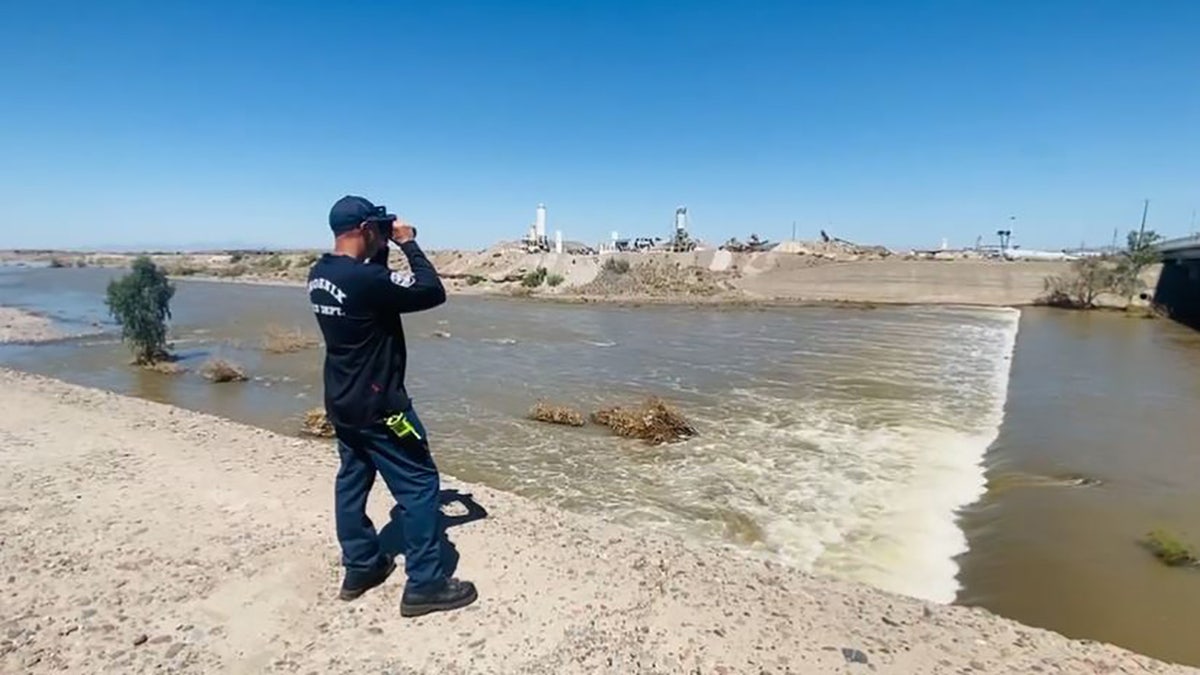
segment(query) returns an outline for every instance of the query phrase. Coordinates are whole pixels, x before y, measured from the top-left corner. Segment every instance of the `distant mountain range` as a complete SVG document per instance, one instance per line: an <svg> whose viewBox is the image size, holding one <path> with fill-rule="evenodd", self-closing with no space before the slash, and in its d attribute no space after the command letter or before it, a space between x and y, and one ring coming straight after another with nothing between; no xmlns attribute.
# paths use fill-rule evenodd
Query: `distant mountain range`
<svg viewBox="0 0 1200 675"><path fill-rule="evenodd" d="M270 244L246 241L229 240L225 241L170 243L162 242L150 242L116 245L107 244L89 245L61 245L50 247L8 247L0 246L9 250L48 250L68 252L95 252L118 253L160 252L198 252L236 250L252 251L257 250L303 250L325 248L329 244L321 242L314 242L308 245L282 245L278 242Z"/></svg>

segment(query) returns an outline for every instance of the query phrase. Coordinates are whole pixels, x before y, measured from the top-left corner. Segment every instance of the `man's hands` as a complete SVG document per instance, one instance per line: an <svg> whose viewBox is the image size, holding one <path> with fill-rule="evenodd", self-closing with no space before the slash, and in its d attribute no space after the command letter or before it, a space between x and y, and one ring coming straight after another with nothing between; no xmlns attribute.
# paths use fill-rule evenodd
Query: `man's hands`
<svg viewBox="0 0 1200 675"><path fill-rule="evenodd" d="M399 244L415 240L417 232L416 228L400 220L396 220L393 224L392 229L392 240Z"/></svg>

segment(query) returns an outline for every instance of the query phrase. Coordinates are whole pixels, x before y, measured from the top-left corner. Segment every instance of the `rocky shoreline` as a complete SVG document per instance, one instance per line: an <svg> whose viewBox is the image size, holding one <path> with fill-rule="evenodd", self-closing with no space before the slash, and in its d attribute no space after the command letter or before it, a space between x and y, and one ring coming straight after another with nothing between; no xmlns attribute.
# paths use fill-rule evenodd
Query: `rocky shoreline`
<svg viewBox="0 0 1200 675"><path fill-rule="evenodd" d="M0 599L0 672L271 672L770 673L1198 672L1094 642L1075 641L970 608L931 604L757 560L733 550L704 547L562 511L510 494L449 479L443 487L459 575L478 582L482 600L466 611L404 621L397 613L400 576L356 603L337 602L338 563L329 510L336 459L328 444L290 438L198 413L0 369L0 483L0 557L5 579ZM387 538L398 535L388 517L390 499L378 489L370 511Z"/></svg>

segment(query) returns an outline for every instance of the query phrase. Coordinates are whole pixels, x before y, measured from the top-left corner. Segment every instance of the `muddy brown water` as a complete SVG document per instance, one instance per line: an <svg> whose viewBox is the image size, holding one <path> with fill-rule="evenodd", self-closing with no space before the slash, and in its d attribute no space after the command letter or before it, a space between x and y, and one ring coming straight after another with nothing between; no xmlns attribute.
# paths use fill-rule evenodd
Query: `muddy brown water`
<svg viewBox="0 0 1200 675"><path fill-rule="evenodd" d="M1200 451L1200 335L1170 323L1049 311L919 307L866 310L815 308L756 310L571 306L454 297L446 307L409 319L410 384L444 470L454 475L635 526L654 528L928 599L980 605L1019 620L1077 637L1109 641L1166 659L1200 664L1194 612L1200 605L1200 572L1163 568L1135 543L1149 529L1163 527L1200 539ZM287 433L295 433L303 411L320 403L320 350L273 356L260 348L267 326L313 328L302 289L198 282L181 282L174 306L174 347L191 372L173 377L133 369L104 312L101 293L113 271L0 268L0 302L43 312L72 332L98 333L50 344L0 346L0 364L212 413ZM671 399L696 421L701 435L682 444L653 448L610 437L601 430L560 428L526 421L523 413L540 397L589 409L652 394ZM194 372L214 355L240 362L255 379L243 384L211 385Z"/></svg>

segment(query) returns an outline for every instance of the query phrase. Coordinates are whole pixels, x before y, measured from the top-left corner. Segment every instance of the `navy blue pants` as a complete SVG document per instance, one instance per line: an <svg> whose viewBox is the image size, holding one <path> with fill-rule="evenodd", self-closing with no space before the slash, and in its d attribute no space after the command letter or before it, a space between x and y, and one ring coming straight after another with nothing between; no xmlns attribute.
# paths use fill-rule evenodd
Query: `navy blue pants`
<svg viewBox="0 0 1200 675"><path fill-rule="evenodd" d="M442 563L440 492L439 473L431 455L424 426L411 408L405 414L421 436L419 440L410 435L401 439L383 424L362 428L336 427L337 443L341 461L335 488L337 536L342 549L342 561L349 579L376 570L384 563L378 534L366 511L368 497L378 471L398 504L404 534L407 587L413 590L427 590L439 586L446 577Z"/></svg>

